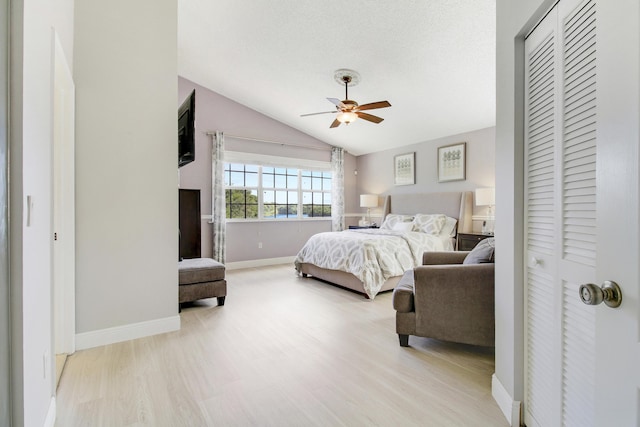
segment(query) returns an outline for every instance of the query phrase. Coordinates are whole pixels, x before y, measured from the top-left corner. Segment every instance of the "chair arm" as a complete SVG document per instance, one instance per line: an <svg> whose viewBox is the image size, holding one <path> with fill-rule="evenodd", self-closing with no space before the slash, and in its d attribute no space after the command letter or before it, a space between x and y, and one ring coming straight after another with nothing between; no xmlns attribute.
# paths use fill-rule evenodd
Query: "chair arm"
<svg viewBox="0 0 640 427"><path fill-rule="evenodd" d="M414 274L413 270L407 270L404 274L394 289L392 299L393 307L397 312L408 313L414 311L414 300L413 296L414 290Z"/></svg>
<svg viewBox="0 0 640 427"><path fill-rule="evenodd" d="M423 253L423 265L433 265L456 264L461 264L469 251L428 251Z"/></svg>

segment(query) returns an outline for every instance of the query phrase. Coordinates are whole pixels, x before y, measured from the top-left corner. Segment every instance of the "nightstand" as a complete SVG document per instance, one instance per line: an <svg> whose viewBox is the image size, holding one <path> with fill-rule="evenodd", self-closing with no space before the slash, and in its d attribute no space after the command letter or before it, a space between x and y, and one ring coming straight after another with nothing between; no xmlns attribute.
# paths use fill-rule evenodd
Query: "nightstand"
<svg viewBox="0 0 640 427"><path fill-rule="evenodd" d="M489 234L475 233L458 233L457 242L457 250L462 251L469 251L473 249L479 242L487 238L495 236Z"/></svg>
<svg viewBox="0 0 640 427"><path fill-rule="evenodd" d="M347 227L350 229L366 229L371 228L375 229L380 228L376 225L368 226L363 226L351 225Z"/></svg>

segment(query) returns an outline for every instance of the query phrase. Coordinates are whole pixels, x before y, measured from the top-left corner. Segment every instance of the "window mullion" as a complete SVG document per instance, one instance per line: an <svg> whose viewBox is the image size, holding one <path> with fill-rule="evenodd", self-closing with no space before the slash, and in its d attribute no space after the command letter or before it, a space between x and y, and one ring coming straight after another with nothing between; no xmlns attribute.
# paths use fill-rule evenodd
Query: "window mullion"
<svg viewBox="0 0 640 427"><path fill-rule="evenodd" d="M264 219L263 214L263 198L264 200L263 194L262 173L262 166L259 166L258 169L258 220L262 220Z"/></svg>
<svg viewBox="0 0 640 427"><path fill-rule="evenodd" d="M303 212L302 211L302 177L301 179L302 174L302 170L298 168L297 173L298 173L297 188L297 193L298 197L297 208L297 219L302 219Z"/></svg>

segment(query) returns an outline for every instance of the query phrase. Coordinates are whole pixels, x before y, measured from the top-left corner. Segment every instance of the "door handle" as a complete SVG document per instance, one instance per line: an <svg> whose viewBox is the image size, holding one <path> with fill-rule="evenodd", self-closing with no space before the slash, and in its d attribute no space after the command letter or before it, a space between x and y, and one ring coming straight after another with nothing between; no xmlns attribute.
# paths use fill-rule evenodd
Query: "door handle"
<svg viewBox="0 0 640 427"><path fill-rule="evenodd" d="M603 302L608 306L614 308L620 306L622 299L622 293L620 288L616 282L612 281L604 281L603 285L600 287L594 284L584 284L580 286L579 292L582 302L588 305L597 305Z"/></svg>

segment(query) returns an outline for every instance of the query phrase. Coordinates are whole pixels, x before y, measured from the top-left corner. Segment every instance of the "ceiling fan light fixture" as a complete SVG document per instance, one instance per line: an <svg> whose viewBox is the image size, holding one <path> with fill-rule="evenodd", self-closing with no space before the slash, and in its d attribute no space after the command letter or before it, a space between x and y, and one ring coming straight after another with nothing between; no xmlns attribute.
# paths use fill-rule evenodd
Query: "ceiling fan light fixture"
<svg viewBox="0 0 640 427"><path fill-rule="evenodd" d="M346 112L342 112L337 115L337 120L342 123L349 124L356 120L358 117L356 113L349 111L344 111Z"/></svg>
<svg viewBox="0 0 640 427"><path fill-rule="evenodd" d="M338 114L329 127L334 129L344 122L347 125L353 122L357 119L368 121L376 124L382 122L383 118L368 113L362 112L365 110L370 110L389 107L392 105L387 101L381 101L360 105L355 101L349 99L348 92L349 86L353 86L360 81L360 76L356 71L345 69L336 70L335 77L336 82L344 85L345 91L345 96L343 101L336 98L327 98L327 100L335 106L335 110L316 113L303 114L301 117L322 114Z"/></svg>

